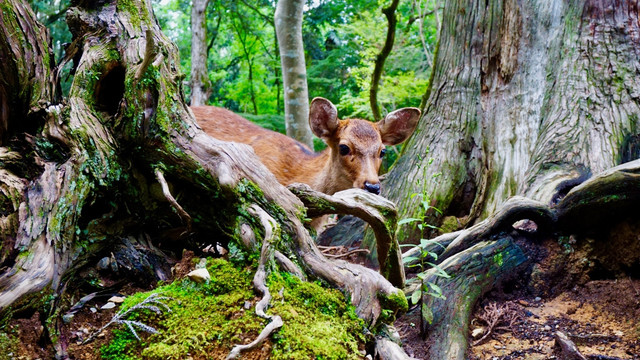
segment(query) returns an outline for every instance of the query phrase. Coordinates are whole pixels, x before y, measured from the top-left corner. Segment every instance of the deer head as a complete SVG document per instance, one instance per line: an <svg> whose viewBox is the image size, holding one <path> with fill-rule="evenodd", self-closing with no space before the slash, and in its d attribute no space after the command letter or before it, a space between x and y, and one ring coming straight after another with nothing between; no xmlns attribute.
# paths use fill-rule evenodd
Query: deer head
<svg viewBox="0 0 640 360"><path fill-rule="evenodd" d="M329 100L318 97L311 102L309 120L311 128L314 134L326 142L330 150L329 162L324 170L323 181L327 183L327 189L322 190L328 193L332 193L349 188L360 188L375 194L379 194L381 189L378 173L385 151L385 145L396 145L406 140L414 131L420 117L420 110L416 108L404 108L391 112L383 119L376 123L358 119L339 120L337 116L337 109Z"/></svg>

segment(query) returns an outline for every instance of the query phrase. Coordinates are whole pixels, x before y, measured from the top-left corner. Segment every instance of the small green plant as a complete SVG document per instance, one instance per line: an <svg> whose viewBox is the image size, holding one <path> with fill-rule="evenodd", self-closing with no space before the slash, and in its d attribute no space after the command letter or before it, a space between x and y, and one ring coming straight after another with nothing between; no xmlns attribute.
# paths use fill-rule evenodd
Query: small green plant
<svg viewBox="0 0 640 360"><path fill-rule="evenodd" d="M403 246L409 246L415 249L416 254L411 256L403 257L403 264L408 267L419 267L419 272L417 276L420 280L420 285L414 292L410 294L409 299L412 305L420 304L422 313L421 320L430 323L433 319L433 315L430 308L423 303L424 294L435 298L446 299L441 289L435 282L426 280L426 275L424 271L428 268L432 268L436 270L436 276L444 278L450 277L445 271L432 261L437 261L438 257L437 253L426 250L434 244L442 247L442 245L432 239L421 238L419 245L400 245ZM398 226L413 224L419 231L423 237L426 229L440 230L437 226L431 225L427 221L432 212L442 215L442 211L431 205L431 197L427 189L426 170L428 165L432 164L433 160L431 157L427 162L427 166L422 168L423 172L423 176L417 181L419 186L422 185L420 192L411 194L410 198L418 198L417 214L413 217L405 218L398 222ZM432 176L432 180L436 180L441 174L437 173ZM422 164L422 158L419 154L419 159L418 164ZM425 156L429 153L429 149L426 149ZM424 330L424 325L420 327Z"/></svg>
<svg viewBox="0 0 640 360"><path fill-rule="evenodd" d="M145 309L152 311L157 314L161 314L163 310L167 312L171 312L170 307L162 302L166 300L171 300L171 298L161 296L157 293L153 293L146 298L146 299L124 311L119 311L110 321L97 331L90 335L83 343L84 344L92 341L104 330L112 324L125 324L133 336L138 340L141 340L135 329L136 327L143 331L154 334L159 333L156 329L139 321L125 319L133 312Z"/></svg>

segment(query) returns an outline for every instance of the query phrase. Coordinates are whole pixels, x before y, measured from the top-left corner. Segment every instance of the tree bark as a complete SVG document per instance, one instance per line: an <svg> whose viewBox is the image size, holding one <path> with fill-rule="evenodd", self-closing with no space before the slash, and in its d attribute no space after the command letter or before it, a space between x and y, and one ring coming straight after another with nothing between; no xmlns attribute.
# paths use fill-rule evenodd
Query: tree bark
<svg viewBox="0 0 640 360"><path fill-rule="evenodd" d="M464 229L452 235L440 235L448 242L432 261L448 271L452 279L436 279L448 299L445 304L431 298L423 299L434 318L426 329L427 341L433 344L427 358L464 359L467 343L468 310L481 295L522 267L530 269L529 260L519 260L507 265L505 256L481 255L502 244L514 250L508 253L526 253L526 249L510 241L517 220L533 221L539 234L556 237L578 234L607 234L605 230L625 217L637 222L638 215L631 204L637 197L637 179L640 100L639 62L640 28L637 5L623 1L539 2L493 1L461 1L445 2L444 17L427 104L417 131L405 146L403 155L387 177L383 193L398 204L399 217L414 217L421 212L419 201L423 196L443 213L427 212L424 224L447 225L449 230ZM426 230L407 234L413 242L435 236L436 231ZM492 277L477 276L487 271ZM433 268L425 276L433 276Z"/></svg>
<svg viewBox="0 0 640 360"><path fill-rule="evenodd" d="M309 105L305 59L302 37L302 24L304 1L300 0L279 0L277 4L274 18L279 49L282 66L282 74L284 93L284 102L286 134L313 149L313 137L308 123Z"/></svg>
<svg viewBox="0 0 640 360"><path fill-rule="evenodd" d="M520 195L546 203L556 201L574 186L594 174L638 156L637 146L639 129L640 83L635 75L640 65L637 54L639 44L637 8L629 2L607 1L524 3L511 0L503 2L454 1L445 3L444 18L427 106L416 133L407 143L404 154L387 178L384 194L397 203L401 218L415 215L418 201L409 195L423 192L431 196L431 204L444 212L442 217L433 212L426 221L437 225L447 216L456 217L462 226L476 222L495 212L509 196ZM405 178L419 178L422 182L406 182Z"/></svg>
<svg viewBox="0 0 640 360"><path fill-rule="evenodd" d="M208 86L207 69L207 52L206 39L207 35L206 28L206 11L209 0L192 0L191 23L192 38L191 45L191 106L196 106L205 105L207 100L206 96L207 92L205 88Z"/></svg>
<svg viewBox="0 0 640 360"><path fill-rule="evenodd" d="M9 137L14 133L37 125L31 115L38 107L38 102L52 102L54 95L53 79L55 75L53 71L53 56L47 28L36 22L35 15L29 6L21 1L15 0L7 0L0 12L0 57L3 63L3 69L0 73L0 145L5 145ZM13 118L22 118L21 122L9 121Z"/></svg>
<svg viewBox="0 0 640 360"><path fill-rule="evenodd" d="M74 41L68 49L67 59L75 59L75 75L68 99L65 103L33 102L40 107L32 111L43 125L31 133L15 135L11 140L24 148L27 156L0 148L3 215L2 271L0 275L0 316L5 319L16 309L39 306L47 318L46 329L60 357L65 357L66 342L57 336L61 323L59 302L68 284L73 284L79 268L95 259L100 252L141 237L191 248L201 247L214 233L222 246L239 239L227 234L252 233L236 245L252 252L264 233L262 215L275 219L280 230L273 233L280 238L265 240L262 261L271 263L261 267L254 280L260 292L267 294L261 281L274 262L312 279L321 279L347 293L357 313L369 327L391 319L388 315L406 311L407 305L403 293L378 272L361 266L324 257L303 225L305 208L298 198L279 183L246 145L219 141L206 135L198 126L183 97L176 47L163 35L154 19L150 1L112 1L97 4L82 2L70 9L67 17ZM22 2L3 3L3 12L26 21L26 30L39 28L33 17L22 15L28 7ZM389 269L401 270L397 248L390 244L386 263ZM48 72L36 72L40 82L54 86ZM357 212L364 203L355 198L346 212ZM32 67L43 62L46 51L27 62ZM172 195L168 182L181 192L178 202ZM287 255L270 248L272 241L287 251ZM12 112L8 125L23 119ZM163 185L163 194L155 194L156 181ZM19 111L29 112L30 103L23 103ZM15 164L29 171L13 172ZM1 32L10 33L3 22ZM50 301L42 294L51 294Z"/></svg>
<svg viewBox="0 0 640 360"><path fill-rule="evenodd" d="M379 121L382 117L381 111L377 99L377 95L382 74L384 70L384 66L386 59L390 54L394 44L395 34L397 24L397 20L395 12L399 4L399 0L393 0L389 7L383 8L382 12L387 17L388 27L385 42L379 54L376 56L374 68L372 75L370 91L370 103L374 119L374 120Z"/></svg>

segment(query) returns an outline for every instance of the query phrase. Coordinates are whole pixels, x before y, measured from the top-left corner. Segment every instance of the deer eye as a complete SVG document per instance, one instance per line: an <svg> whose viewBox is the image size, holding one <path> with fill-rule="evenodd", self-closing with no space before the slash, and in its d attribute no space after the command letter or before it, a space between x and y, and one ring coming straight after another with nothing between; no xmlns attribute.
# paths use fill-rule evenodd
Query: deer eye
<svg viewBox="0 0 640 360"><path fill-rule="evenodd" d="M347 145L341 144L339 146L339 151L340 155L344 156L349 154L350 153L350 149Z"/></svg>
<svg viewBox="0 0 640 360"><path fill-rule="evenodd" d="M380 153L380 156L381 158L385 156L384 155L386 154L386 149L382 149Z"/></svg>

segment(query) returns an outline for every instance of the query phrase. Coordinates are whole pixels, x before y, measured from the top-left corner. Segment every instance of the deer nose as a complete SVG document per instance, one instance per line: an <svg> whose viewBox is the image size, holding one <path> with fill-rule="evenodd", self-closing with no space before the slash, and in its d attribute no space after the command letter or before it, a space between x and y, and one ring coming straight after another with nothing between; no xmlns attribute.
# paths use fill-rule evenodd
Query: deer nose
<svg viewBox="0 0 640 360"><path fill-rule="evenodd" d="M365 181L364 185L364 189L369 192L377 195L380 194L380 184L378 183L373 184L368 182L369 181Z"/></svg>

